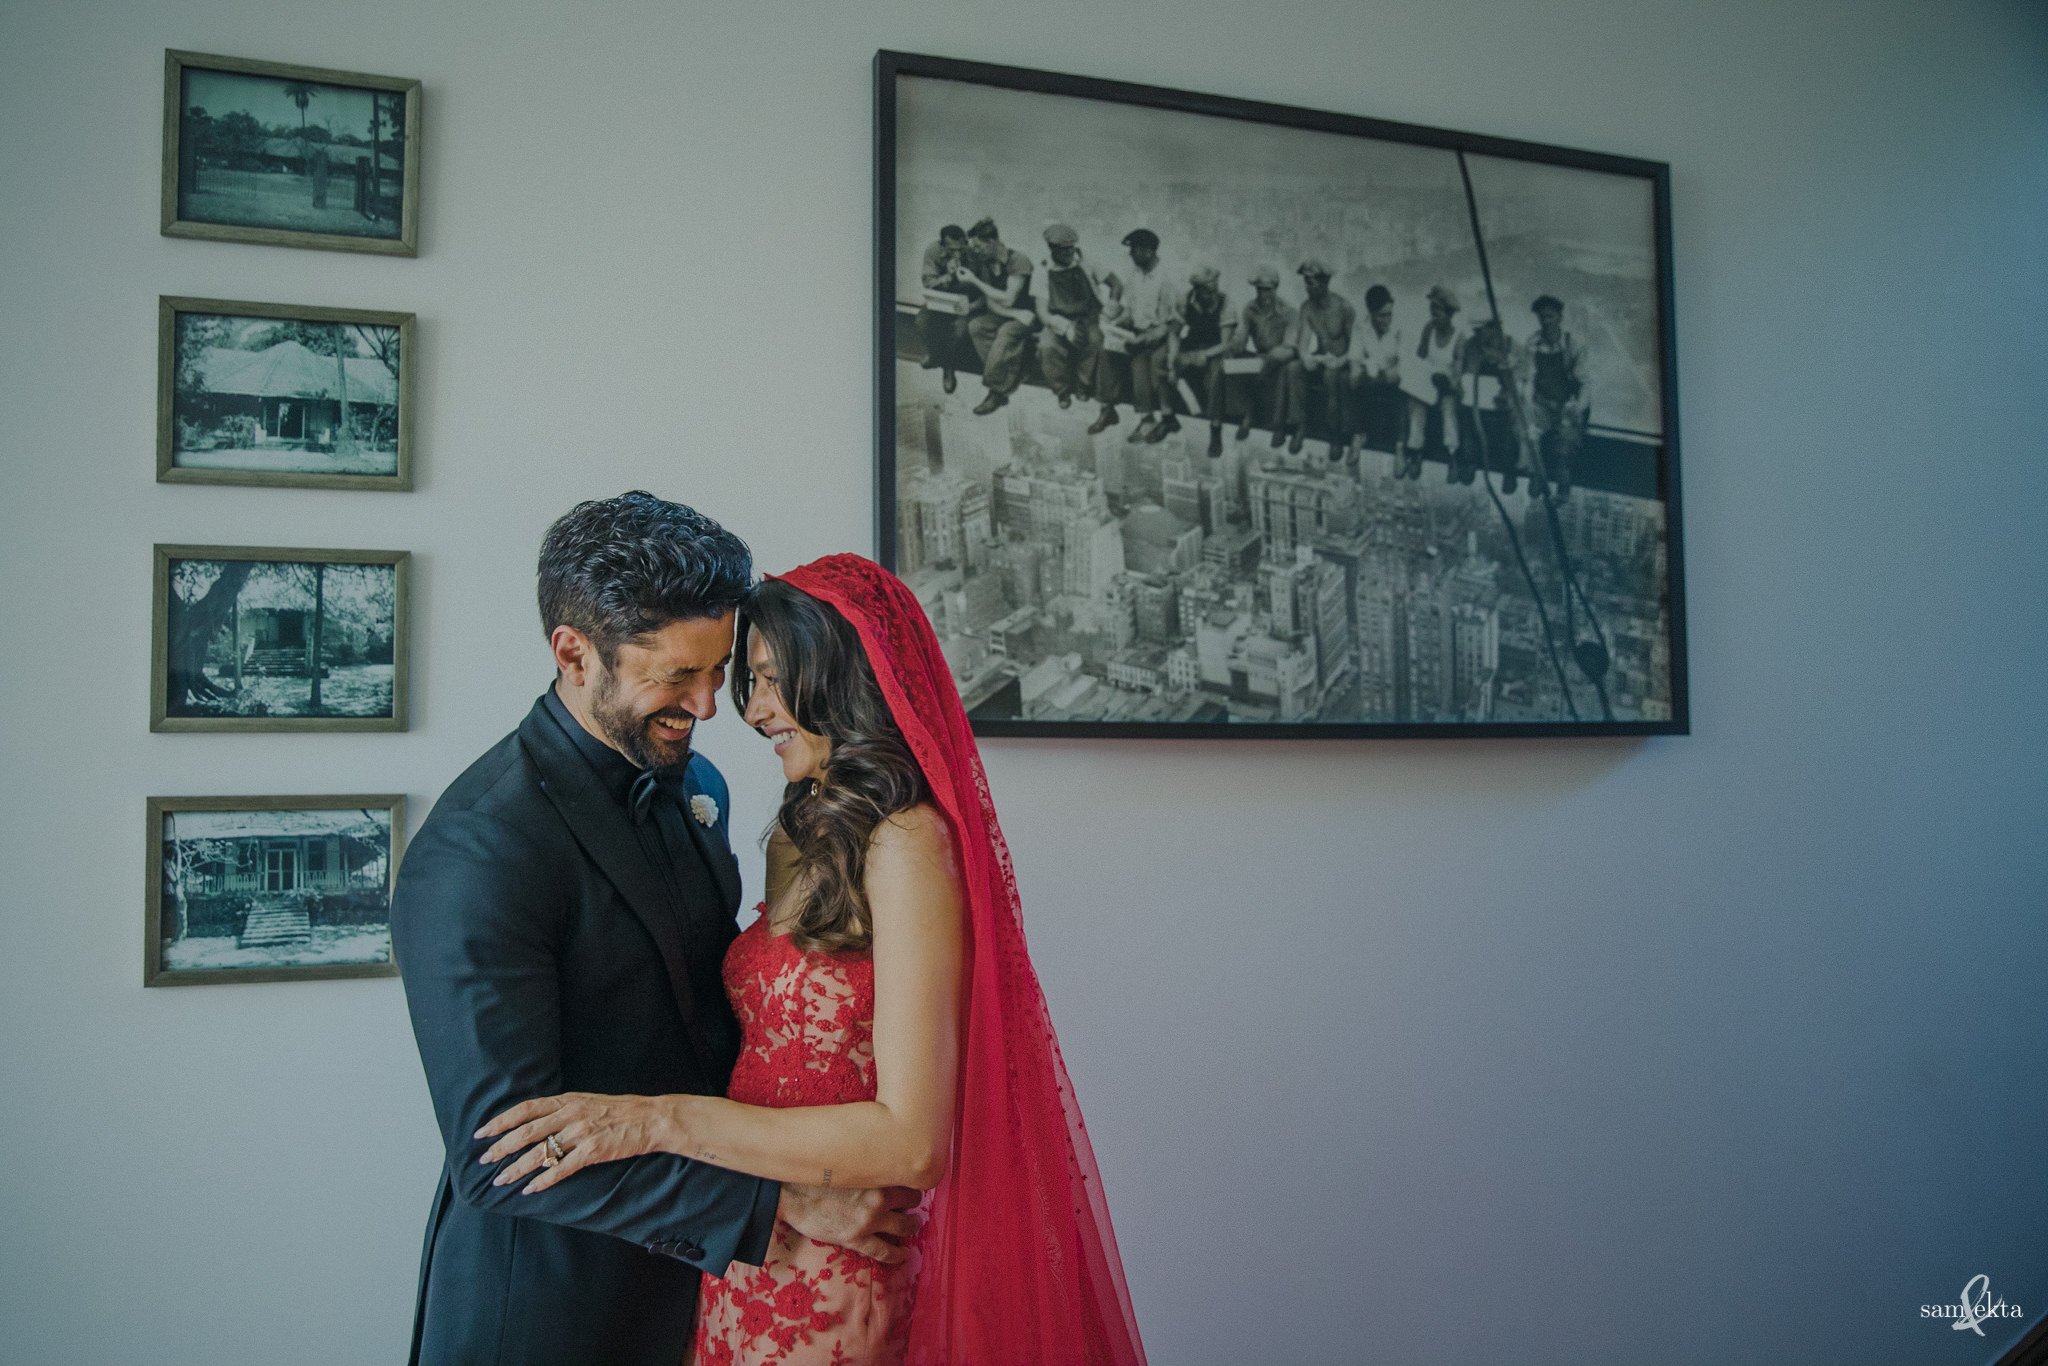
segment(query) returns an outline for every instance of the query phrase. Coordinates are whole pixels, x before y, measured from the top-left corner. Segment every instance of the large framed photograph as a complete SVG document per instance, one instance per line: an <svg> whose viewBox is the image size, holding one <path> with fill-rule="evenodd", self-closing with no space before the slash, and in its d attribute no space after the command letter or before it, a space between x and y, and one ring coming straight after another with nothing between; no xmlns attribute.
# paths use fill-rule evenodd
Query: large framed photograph
<svg viewBox="0 0 2048 1366"><path fill-rule="evenodd" d="M161 482L400 490L410 489L414 316L400 313L166 297L159 304L159 352L157 478Z"/></svg>
<svg viewBox="0 0 2048 1366"><path fill-rule="evenodd" d="M209 546L158 545L155 549L151 730L160 732L283 731L403 731L406 727L409 553L400 551L328 550Z"/></svg>
<svg viewBox="0 0 2048 1366"><path fill-rule="evenodd" d="M1665 163L1224 98L886 51L877 55L877 539L880 559L909 581L930 614L981 735L1373 737L1679 734L1688 730L1668 181Z"/></svg>
<svg viewBox="0 0 2048 1366"><path fill-rule="evenodd" d="M414 80L171 50L166 52L161 231L168 236L413 256L417 253L421 86Z"/></svg>
<svg viewBox="0 0 2048 1366"><path fill-rule="evenodd" d="M148 798L144 977L146 986L395 975L389 918L391 887L404 840L404 797L397 795L350 796L156 797Z"/></svg>

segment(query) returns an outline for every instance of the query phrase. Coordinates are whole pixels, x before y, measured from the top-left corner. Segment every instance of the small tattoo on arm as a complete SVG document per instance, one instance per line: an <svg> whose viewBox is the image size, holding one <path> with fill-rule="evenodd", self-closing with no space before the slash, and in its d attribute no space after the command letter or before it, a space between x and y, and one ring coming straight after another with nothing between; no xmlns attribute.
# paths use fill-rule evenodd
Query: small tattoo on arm
<svg viewBox="0 0 2048 1366"><path fill-rule="evenodd" d="M833 1183L833 1174L831 1168L827 1167L823 1169L823 1178L822 1185L827 1188L831 1187Z"/></svg>

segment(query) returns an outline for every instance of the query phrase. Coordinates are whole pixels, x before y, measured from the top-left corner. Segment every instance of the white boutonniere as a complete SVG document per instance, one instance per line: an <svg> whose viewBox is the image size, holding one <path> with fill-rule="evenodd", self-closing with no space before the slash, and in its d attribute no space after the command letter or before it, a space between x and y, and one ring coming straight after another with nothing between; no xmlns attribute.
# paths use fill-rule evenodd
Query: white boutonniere
<svg viewBox="0 0 2048 1366"><path fill-rule="evenodd" d="M691 814L703 826L712 827L717 824L719 817L719 809L715 800L707 794L698 793L691 796L689 806Z"/></svg>

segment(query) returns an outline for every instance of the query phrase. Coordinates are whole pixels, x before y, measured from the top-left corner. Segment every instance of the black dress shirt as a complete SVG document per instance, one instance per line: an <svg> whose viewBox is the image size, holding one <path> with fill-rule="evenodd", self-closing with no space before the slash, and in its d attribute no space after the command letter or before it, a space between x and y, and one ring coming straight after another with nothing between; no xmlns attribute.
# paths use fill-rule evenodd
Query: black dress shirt
<svg viewBox="0 0 2048 1366"><path fill-rule="evenodd" d="M713 875L687 823L694 818L688 813L685 778L688 760L652 772L659 791L639 820L634 817L634 789L647 772L589 731L568 709L553 688L544 695L550 716L562 727L607 792L618 802L623 819L632 825L641 847L660 875L687 949L691 987L700 999L723 997L722 955L729 936L723 927L692 911L692 900L682 891L686 879L708 887ZM728 1040L736 1048L739 1039Z"/></svg>

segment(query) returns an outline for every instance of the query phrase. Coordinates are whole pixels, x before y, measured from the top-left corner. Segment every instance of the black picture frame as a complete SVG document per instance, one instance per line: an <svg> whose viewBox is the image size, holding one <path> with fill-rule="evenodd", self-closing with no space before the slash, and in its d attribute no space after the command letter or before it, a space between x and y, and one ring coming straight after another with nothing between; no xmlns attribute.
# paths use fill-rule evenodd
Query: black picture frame
<svg viewBox="0 0 2048 1366"><path fill-rule="evenodd" d="M1671 168L1664 162L1177 90L886 50L875 56L875 331L876 551L878 560L910 581L934 612L978 735L999 737L1206 738L1447 738L1677 735L1690 730L1679 468L1679 435L1671 235ZM969 141L1040 120L1059 122L1059 130L1033 126L1034 145L1168 146L1245 145L1247 140L1316 158L1364 157L1369 151L1333 143L1328 135L1375 144L1369 153L1402 165L1438 165L1425 188L1392 182L1346 182L1352 193L1385 194L1389 216L1419 239L1437 242L1385 267L1409 279L1394 294L1420 295L1417 271L1434 262L1484 324L1458 330L1474 372L1454 378L1462 400L1450 409L1464 454L1444 449L1443 415L1427 412L1421 478L1408 471L1406 446L1414 431L1396 422L1393 453L1376 448L1368 419L1354 457L1345 416L1324 423L1319 442L1314 408L1278 458L1240 452L1227 461L1242 491L1228 507L1247 524L1238 529L1207 500L1162 498L1206 519L1200 543L1218 572L1199 579L1202 598L1187 594L1189 603L1218 602L1217 583L1229 592L1215 611L1241 604L1252 625L1231 641L1259 669L1272 662L1246 644L1281 651L1272 703L1251 689L1252 671L1217 687L1221 664L1199 656L1196 634L1166 636L1186 657L1164 650L1158 661L1126 644L1085 659L1062 692L1045 686L1008 646L1020 635L1037 642L1036 623L1043 619L1051 644L1032 666L1041 672L1057 647L1076 639L1114 642L1127 632L1118 615L1128 608L1111 578L1108 604L1082 633L1060 602L1066 593L1045 594L1041 559L1023 554L1003 560L1004 595L978 590L965 533L952 537L954 483L976 505L975 481L987 477L988 552L1007 554L1012 528L1000 525L1013 502L980 465L1016 471L1019 457L1001 449L955 476L930 453L945 446L940 425L965 423L958 413L980 348L956 348L959 365L935 367L960 376L962 393L931 401L939 386L919 373L927 356L919 320L921 281L906 278L943 221L966 225L1035 182L1057 175L1043 159L1014 171L991 149L1028 145L1022 132L1010 143ZM1279 509L1281 473L1299 472L1307 484L1340 468L1357 483L1357 511L1341 536L1300 530L1289 511L1286 533L1258 531L1258 570L1240 559L1256 506ZM1468 503L1442 520L1471 526L1466 548L1487 543L1493 581L1505 585L1491 607L1480 590L1464 599L1408 562L1460 549L1421 542L1380 524L1425 508L1432 528L1438 524L1435 508L1459 496ZM1564 295L1563 328L1569 334L1592 322L1612 353L1589 361L1584 341L1577 361L1559 362L1580 387L1560 389L1554 369L1541 407L1535 399L1534 369L1560 354L1551 323L1531 324L1532 294L1541 299ZM999 250L1022 250L1051 263L1038 229L1051 220L1083 222L1083 244L1115 254L1117 238L1088 228L1108 221L1099 196L1086 204L1051 204L1004 235ZM1299 663L1312 651L1318 708L1341 694L1342 676L1324 673L1344 643L1333 605L1341 599L1357 673L1355 711L1307 712L1300 706ZM1093 497L1129 540L1132 504L1100 493L1105 477L1087 470L1080 457L1022 488L1037 490L1066 477L1061 496ZM1274 222L1263 226L1258 254L1291 253L1273 263L1293 273L1293 254L1345 259L1338 228L1328 245L1289 234L1289 223ZM1012 422L1011 449L1045 445L1050 397L1040 392L1033 412L976 414L976 420ZM1281 592L1294 630L1282 632L1274 600L1257 581L1276 554L1301 553L1305 543L1311 555ZM1139 528L1145 553L1187 572L1185 523L1176 517L1155 535L1149 522ZM1161 463L1183 462L1158 480L1182 496L1190 482L1206 487L1197 439L1185 426L1178 434L1186 454L1168 453ZM1186 200L1236 204L1257 168L1234 167L1213 186L1193 185ZM1562 226L1583 220L1614 259L1588 254L1564 226L1553 236L1529 235L1526 224L1550 214ZM985 193L961 195L946 214L907 207L906 198L933 200L929 185L970 181ZM1604 363L1606 380L1625 372L1628 384L1608 384L1635 425L1602 421L1602 371L1586 384L1581 370ZM938 518L942 531L911 544L901 521L912 502L916 516ZM1158 608L1156 584L1132 588L1152 622L1177 621L1178 607ZM1364 281L1380 268L1335 267L1354 306ZM1488 256L1488 211L1524 230L1515 240L1497 230ZM1641 208L1606 216L1571 205L1608 200ZM1395 582L1405 607L1361 602L1360 592L1390 593ZM1026 686L1035 684L1055 702L1026 715ZM916 148L945 146L952 179L928 168L941 163ZM1475 261L1486 290L1467 287L1457 263ZM1029 359L1016 395L1033 396L1038 361ZM1169 212L1133 208L1124 220L1136 228ZM1226 289L1232 314L1246 295L1242 271ZM1173 392L1195 427L1184 387L1168 385L1167 412L1175 412ZM924 556L925 542L962 547L956 558ZM1462 661L1470 663L1457 692L1439 678ZM1566 498L1554 497L1567 463L1577 477ZM1059 416L1081 423L1094 403L1077 403ZM1299 305L1307 277L1283 291L1285 303ZM1349 390L1326 406L1329 414L1349 414ZM1266 451L1281 443L1261 429L1249 442ZM1098 138L1059 140L1078 126L1099 131ZM1041 596L1009 591L1037 575ZM1480 583L1477 548L1461 561ZM963 604L961 630L952 629L954 593ZM1224 376L1225 404L1245 383ZM1371 544L1370 558L1347 549L1363 537ZM1537 474L1546 475L1544 497L1529 496ZM1361 612L1369 621L1375 653L1368 656ZM1076 449L1074 433L1058 433L1060 450ZM1558 392L1580 395L1574 430L1570 398L1557 399ZM957 149L945 141L956 127L968 130ZM1406 652L1396 664L1385 658L1391 642ZM1508 470L1521 474L1520 493L1509 491ZM1040 307L1034 342L1044 336L1046 310ZM1038 421L1020 443L1014 427ZM1432 674L1420 649L1437 652ZM1158 701L1176 692L1185 695L1177 706ZM1321 468L1316 468L1317 445L1328 448ZM1344 574L1336 589L1326 564ZM1310 583L1306 608L1296 583ZM1230 267L1249 266L1243 255L1232 255ZM1071 693L1081 699L1076 707L1058 704ZM919 478L946 485L936 495ZM991 624L987 614L1000 608L1007 615ZM1345 436L1346 456L1337 456L1338 436ZM949 344L942 319L938 345ZM1518 293L1503 298L1511 277ZM904 138L924 139L907 151ZM1368 314L1354 308L1361 328ZM1133 480L1126 493L1146 489ZM1183 215L1175 224L1203 221ZM1038 614L1018 623L1018 612Z"/></svg>
<svg viewBox="0 0 2048 1366"><path fill-rule="evenodd" d="M171 237L415 257L418 249L422 86L419 80L166 49L160 231ZM341 131L308 120L309 106L320 101L343 109ZM296 107L301 125L296 135L282 122L265 123L258 113L276 114L279 98ZM398 203L391 205L387 188L394 180ZM193 81L210 83L211 94L194 87Z"/></svg>

